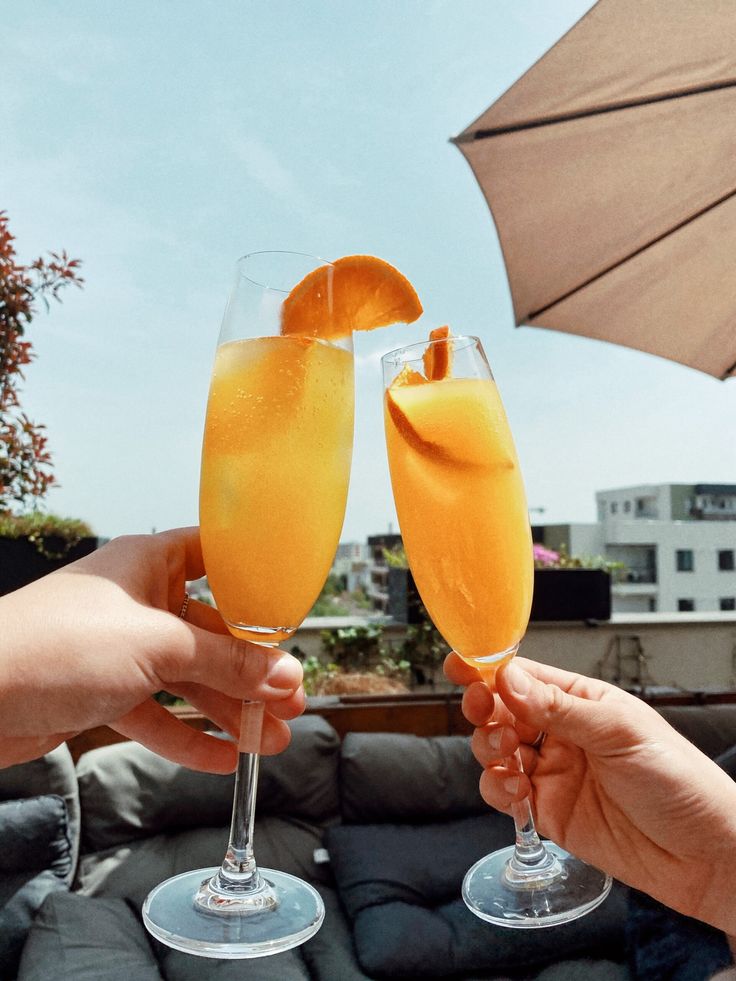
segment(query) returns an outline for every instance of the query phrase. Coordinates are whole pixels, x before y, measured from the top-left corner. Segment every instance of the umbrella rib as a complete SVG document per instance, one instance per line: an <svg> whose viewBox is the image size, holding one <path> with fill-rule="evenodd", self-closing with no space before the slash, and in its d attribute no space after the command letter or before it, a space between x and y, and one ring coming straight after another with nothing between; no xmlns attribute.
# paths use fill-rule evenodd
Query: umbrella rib
<svg viewBox="0 0 736 981"><path fill-rule="evenodd" d="M593 275L586 280L537 310L531 311L519 323L536 318L542 315L569 298L641 254L664 239L711 211L736 195L736 189L733 189L678 223L632 252Z"/></svg>
<svg viewBox="0 0 736 981"><path fill-rule="evenodd" d="M561 113L533 120L462 133L449 141L456 145L513 133L543 127L590 117L688 97L736 87L736 80L715 83L677 92L626 100L595 108L589 108L567 113Z"/></svg>

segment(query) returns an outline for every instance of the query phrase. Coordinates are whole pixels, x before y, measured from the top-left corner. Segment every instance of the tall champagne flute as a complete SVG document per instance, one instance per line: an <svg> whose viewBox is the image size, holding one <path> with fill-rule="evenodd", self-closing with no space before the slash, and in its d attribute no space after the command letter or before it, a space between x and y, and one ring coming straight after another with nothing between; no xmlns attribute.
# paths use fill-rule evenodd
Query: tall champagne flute
<svg viewBox="0 0 736 981"><path fill-rule="evenodd" d="M336 552L345 511L353 440L353 367L351 335L329 342L313 337L281 335L282 304L292 288L314 269L330 263L292 252L248 254L238 262L236 280L224 316L211 380L203 445L200 490L200 529L206 572L218 608L233 636L271 648L292 635L313 605L325 581ZM257 867L253 849L254 817L263 704L244 701L230 836L222 867L185 872L162 883L150 893L143 907L144 922L154 937L177 949L207 957L244 958L276 953L303 943L319 929L325 913L321 898L312 886L287 873Z"/></svg>
<svg viewBox="0 0 736 981"><path fill-rule="evenodd" d="M406 555L422 601L445 640L492 685L497 669L516 654L528 623L533 587L533 552L524 488L514 445L502 403L479 339L471 337L432 340L389 353L383 356L385 425L392 486ZM478 861L465 876L462 893L467 906L482 919L507 927L543 927L567 922L592 910L605 898L611 887L610 877L577 859L553 843L539 841L528 799L515 807L516 843ZM521 760L517 750L516 765L521 770Z"/></svg>

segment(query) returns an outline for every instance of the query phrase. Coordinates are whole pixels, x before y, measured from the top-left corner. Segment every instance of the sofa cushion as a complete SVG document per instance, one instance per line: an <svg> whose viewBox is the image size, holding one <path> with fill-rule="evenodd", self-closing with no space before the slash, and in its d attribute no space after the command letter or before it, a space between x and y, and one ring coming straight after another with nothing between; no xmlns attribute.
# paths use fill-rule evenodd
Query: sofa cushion
<svg viewBox="0 0 736 981"><path fill-rule="evenodd" d="M225 824L220 828L197 828L175 833L162 834L124 844L103 852L82 856L76 887L86 895L125 898L139 908L149 891L165 878L193 869L219 866L223 859L227 843L228 828ZM314 862L314 851L323 845L323 831L318 826L286 818L267 816L256 820L254 844L256 857L261 867L274 868L311 880L327 879L329 871Z"/></svg>
<svg viewBox="0 0 736 981"><path fill-rule="evenodd" d="M192 771L172 763L131 741L97 749L83 755L77 767L83 822L82 851L98 851L164 831L175 831L195 827L228 825L231 815L234 777ZM292 743L283 754L261 759L257 804L258 815L285 814L313 822L327 821L339 811L337 776L339 740L334 729L319 716L307 716L292 721Z"/></svg>
<svg viewBox="0 0 736 981"><path fill-rule="evenodd" d="M732 747L715 757L715 761L732 779L736 779L736 746L732 746Z"/></svg>
<svg viewBox="0 0 736 981"><path fill-rule="evenodd" d="M300 950L294 949L274 955L248 960L246 965L242 960L215 959L189 955L163 946L154 941L154 946L160 949L160 969L166 981L226 981L310 981L310 975L302 958Z"/></svg>
<svg viewBox="0 0 736 981"><path fill-rule="evenodd" d="M32 928L21 962L18 981L163 981L208 981L212 978L222 981L274 981L308 981L309 975L297 950L250 962L246 968L241 961L197 957L172 950L149 937L137 912L121 899L90 898L74 894L49 896Z"/></svg>
<svg viewBox="0 0 736 981"><path fill-rule="evenodd" d="M720 931L704 923L675 912L643 893L631 889L629 900L629 917L627 925L629 956L634 977L654 981L691 981L713 977L721 970L733 964L733 958L726 936Z"/></svg>
<svg viewBox="0 0 736 981"><path fill-rule="evenodd" d="M328 829L327 841L338 892L353 925L357 958L367 975L378 978L444 977L485 972L491 977L524 969L529 971L562 959L593 954L597 957L622 958L624 949L625 889L617 885L608 900L582 920L548 930L527 931L521 945L517 932L488 924L469 912L460 898L461 883L467 868L486 853L513 840L513 825L508 817L488 812L484 815L415 827L403 825L344 825Z"/></svg>
<svg viewBox="0 0 736 981"><path fill-rule="evenodd" d="M373 981L370 977L364 973L357 960L350 921L347 916L335 889L319 884L317 887L325 906L325 920L321 929L301 947L301 953L309 969L313 981Z"/></svg>
<svg viewBox="0 0 736 981"><path fill-rule="evenodd" d="M408 734L388 733L348 733L343 740L340 769L343 820L347 822L368 823L382 821L402 822L442 820L487 812L487 807L480 797L478 784L482 770L471 754L469 738L463 736L423 737Z"/></svg>
<svg viewBox="0 0 736 981"><path fill-rule="evenodd" d="M35 916L48 895L55 891L68 889L68 880L72 867L72 852L65 801L55 794L0 803L0 937L0 980L14 978L23 945Z"/></svg>
<svg viewBox="0 0 736 981"><path fill-rule="evenodd" d="M124 901L117 899L91 899L75 894L53 894L44 903L29 934L19 968L18 981L139 981L162 981L162 976L142 923Z"/></svg>
<svg viewBox="0 0 736 981"><path fill-rule="evenodd" d="M736 707L732 704L713 704L709 705L680 705L659 707L658 711L670 724L711 758L715 757L736 745Z"/></svg>
<svg viewBox="0 0 736 981"><path fill-rule="evenodd" d="M77 778L71 754L66 744L62 744L52 751L37 759L20 764L0 769L0 801L42 796L51 794L63 798L67 809L68 829L72 850L72 864L67 877L71 884L79 850L80 826L80 811Z"/></svg>

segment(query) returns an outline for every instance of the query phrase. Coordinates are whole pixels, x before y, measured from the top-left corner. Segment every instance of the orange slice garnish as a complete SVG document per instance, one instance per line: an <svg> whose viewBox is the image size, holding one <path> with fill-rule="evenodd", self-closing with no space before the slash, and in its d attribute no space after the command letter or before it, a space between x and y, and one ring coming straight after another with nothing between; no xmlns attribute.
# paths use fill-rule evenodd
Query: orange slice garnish
<svg viewBox="0 0 736 981"><path fill-rule="evenodd" d="M445 325L431 330L429 337L429 343L423 355L424 372L428 381L438 381L448 377L451 371L452 355L451 334L449 326Z"/></svg>
<svg viewBox="0 0 736 981"><path fill-rule="evenodd" d="M344 337L355 331L366 331L396 323L412 323L422 314L422 306L412 285L395 267L376 257L365 255L344 257L314 270L296 285L283 303L281 318L281 332L285 335L303 335L328 339Z"/></svg>

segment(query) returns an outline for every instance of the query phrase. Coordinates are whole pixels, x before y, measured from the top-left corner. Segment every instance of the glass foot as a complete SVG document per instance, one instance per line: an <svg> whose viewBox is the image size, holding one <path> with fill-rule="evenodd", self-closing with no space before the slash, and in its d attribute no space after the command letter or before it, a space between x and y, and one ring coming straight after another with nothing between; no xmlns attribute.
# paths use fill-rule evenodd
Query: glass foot
<svg viewBox="0 0 736 981"><path fill-rule="evenodd" d="M214 895L208 889L208 880L220 870L212 868L187 872L168 879L153 889L143 905L143 918L145 926L154 937L169 946L186 953L212 958L231 959L253 958L279 953L302 944L317 932L324 918L324 906L318 892L309 884L287 873L268 869L259 869L266 885L262 900L257 900L255 906L245 910L236 900L228 899L221 902L202 903L203 897Z"/></svg>
<svg viewBox="0 0 736 981"><path fill-rule="evenodd" d="M554 926L572 921L592 911L606 898L613 884L610 876L576 858L552 842L545 841L544 846L550 858L538 874L518 872L508 863L514 856L514 846L495 852L478 861L465 875L461 894L469 909L480 918L500 926L512 928L534 928Z"/></svg>

